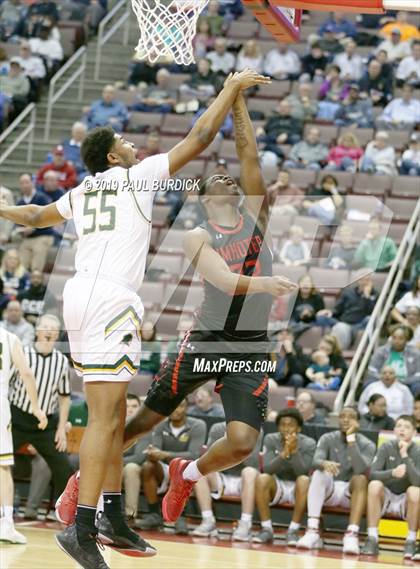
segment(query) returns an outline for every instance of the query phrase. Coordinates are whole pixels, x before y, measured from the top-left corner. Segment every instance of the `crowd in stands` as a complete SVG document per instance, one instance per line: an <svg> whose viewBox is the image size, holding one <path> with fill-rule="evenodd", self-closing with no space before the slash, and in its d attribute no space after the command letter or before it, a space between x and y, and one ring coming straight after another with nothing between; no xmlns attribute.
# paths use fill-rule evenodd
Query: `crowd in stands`
<svg viewBox="0 0 420 569"><path fill-rule="evenodd" d="M162 60L156 67L133 60L124 89L107 84L100 98L81 111L80 118L53 148L37 172L22 173L18 181L19 197L0 185L0 194L11 203L44 205L55 201L87 175L79 150L89 128L110 124L116 131L142 136L138 156L140 160L166 150L165 122L178 114L186 119L177 135L185 133L215 97L229 71L251 67L272 77L276 90L249 93L248 104L256 126L261 161L265 173L272 212L289 225L276 236L274 255L277 265L300 284L297 296L273 305L271 359L276 365L269 381L272 394L289 387L297 409L282 411L273 397L267 415L274 432L261 436L255 452L245 463L229 472L203 478L195 489L203 521L192 534L206 537L218 534L212 501L227 495L241 497L242 514L233 539L249 541L256 502L262 529L254 538L256 542L272 542L274 535L269 506L295 501L286 543L296 545L308 495L309 529L302 548L320 545L316 521L324 504L328 506L334 463L349 464L337 480L351 484L351 491L377 500L384 485L397 495L406 493L409 506L418 498L419 472L395 476L399 484L382 479L387 459L379 450L370 484L364 476L364 462L373 462L377 448L365 434L392 429L401 441L401 423L413 439L420 426L420 263L417 255L398 292L378 348L374 351L357 400L360 420L355 409L345 409L340 416L340 429L313 441L306 427L328 425L329 406L322 403L325 392L335 397L379 295L383 279L397 255L398 238L388 236L382 209L376 209L366 218L363 208L349 206L355 176L365 175L365 190L373 179L391 180L399 174L414 179L420 175L420 103L415 90L420 88L420 34L403 13L380 16L368 15L355 22L337 12L327 18L299 52L292 46L279 45L264 53L258 40L234 37L230 32L244 8L238 0L211 0L207 12L200 18L194 43L198 64L187 69ZM0 116L4 125L19 113L63 59L58 24L64 13L85 24L93 34L107 7L103 1L24 2L3 0L0 4L0 41L20 44L20 56L9 59L0 44ZM135 524L142 529L158 529L163 525L158 498L167 489L169 460L174 456L197 457L206 443L210 444L224 435L223 408L207 387L198 390L193 401L183 403L162 425L125 455L124 477L126 514L137 515L141 487L147 499L148 514ZM28 229L0 220L0 325L16 334L29 349L35 341L37 319L44 313L60 315L61 300L45 287L49 253L62 242L68 228ZM190 322L178 323L179 336L161 332L151 317L142 324L144 347L137 383L156 374L166 354L176 349ZM176 192L158 193L157 206L169 209L157 231L190 229L202 221L197 194L185 200ZM370 271L336 294L314 282L312 268L348 273L362 269ZM306 221L312 220L325 227L329 250L315 261ZM235 160L221 152L210 157L201 173L215 171L234 174ZM77 392L68 414L72 426L86 426L86 405ZM346 537L348 550L355 549L362 512L353 512ZM409 451L394 449L399 464L420 460L411 446ZM369 516L369 549L377 551L376 515ZM231 142L234 124L229 116L220 132L219 143ZM28 519L35 514L44 492L35 488L28 509ZM133 413L140 402L134 393L127 402ZM180 519L175 531L187 533L186 519ZM365 221L363 233L346 221ZM308 345L304 338L318 330L316 341ZM345 446L343 437L358 448L357 455ZM221 420L206 432L207 420ZM408 551L412 550L413 535L409 535ZM315 473L311 482L309 472L315 466ZM340 225L335 237L332 227Z"/></svg>

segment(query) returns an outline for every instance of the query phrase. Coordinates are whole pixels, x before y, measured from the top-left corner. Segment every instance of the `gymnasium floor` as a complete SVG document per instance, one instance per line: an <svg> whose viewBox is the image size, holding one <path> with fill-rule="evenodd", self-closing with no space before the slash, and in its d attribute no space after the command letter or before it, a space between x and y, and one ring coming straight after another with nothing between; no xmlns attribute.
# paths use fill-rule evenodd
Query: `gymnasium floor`
<svg viewBox="0 0 420 569"><path fill-rule="evenodd" d="M338 549L333 547L319 553L304 553L281 546L268 546L256 544L231 544L229 540L200 539L161 533L142 533L160 551L156 557L139 559L123 556L109 549L105 549L105 558L112 569L133 569L137 568L148 569L389 569L403 567L420 567L418 563L403 561L402 555L392 551L386 551L376 560L348 557L344 558ZM0 569L73 569L77 566L56 546L54 538L57 529L49 529L56 524L46 526L38 521L18 524L18 529L28 537L28 544L24 546L0 544Z"/></svg>

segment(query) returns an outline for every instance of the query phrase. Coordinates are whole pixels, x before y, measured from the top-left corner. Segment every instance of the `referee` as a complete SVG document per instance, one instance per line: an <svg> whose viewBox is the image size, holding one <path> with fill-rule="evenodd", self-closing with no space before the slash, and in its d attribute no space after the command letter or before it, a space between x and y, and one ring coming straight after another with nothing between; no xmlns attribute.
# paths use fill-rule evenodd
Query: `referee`
<svg viewBox="0 0 420 569"><path fill-rule="evenodd" d="M40 407L46 414L48 418L48 427L42 432L37 427L37 420L30 412L30 402L21 380L18 375L12 384L10 396L12 419L12 425L13 445L16 452L22 445L30 443L46 461L51 471L54 487L54 494L57 498L64 489L72 470L66 451L67 442L65 429L70 406L70 389L67 358L54 347L59 335L61 325L57 316L46 314L39 319L36 330L36 340L34 344L23 348L30 367L35 377Z"/></svg>

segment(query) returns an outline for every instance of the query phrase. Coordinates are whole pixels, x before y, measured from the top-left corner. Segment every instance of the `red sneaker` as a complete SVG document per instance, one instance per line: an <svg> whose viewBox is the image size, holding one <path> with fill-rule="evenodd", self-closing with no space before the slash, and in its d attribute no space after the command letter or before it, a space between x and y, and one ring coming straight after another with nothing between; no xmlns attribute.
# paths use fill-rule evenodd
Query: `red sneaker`
<svg viewBox="0 0 420 569"><path fill-rule="evenodd" d="M170 485L168 490L162 501L162 510L164 521L176 522L182 512L196 482L185 480L183 477L183 473L185 469L192 461L179 458L175 458L170 462L169 469Z"/></svg>
<svg viewBox="0 0 420 569"><path fill-rule="evenodd" d="M58 521L67 526L72 525L75 520L77 508L79 489L79 472L77 472L71 476L68 481L64 491L56 502L55 511Z"/></svg>

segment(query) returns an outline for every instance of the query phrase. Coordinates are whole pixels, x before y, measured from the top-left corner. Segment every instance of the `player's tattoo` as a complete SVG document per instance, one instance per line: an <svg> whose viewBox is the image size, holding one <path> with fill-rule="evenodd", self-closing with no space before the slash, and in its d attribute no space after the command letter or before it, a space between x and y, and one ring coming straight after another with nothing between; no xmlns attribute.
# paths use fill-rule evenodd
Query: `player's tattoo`
<svg viewBox="0 0 420 569"><path fill-rule="evenodd" d="M214 137L214 134L210 128L201 128L198 133L197 135L201 143L207 145L211 143Z"/></svg>
<svg viewBox="0 0 420 569"><path fill-rule="evenodd" d="M247 146L249 142L247 137L246 128L246 124L244 114L242 109L234 105L233 109L233 113L235 129L235 137L237 146L241 148Z"/></svg>

